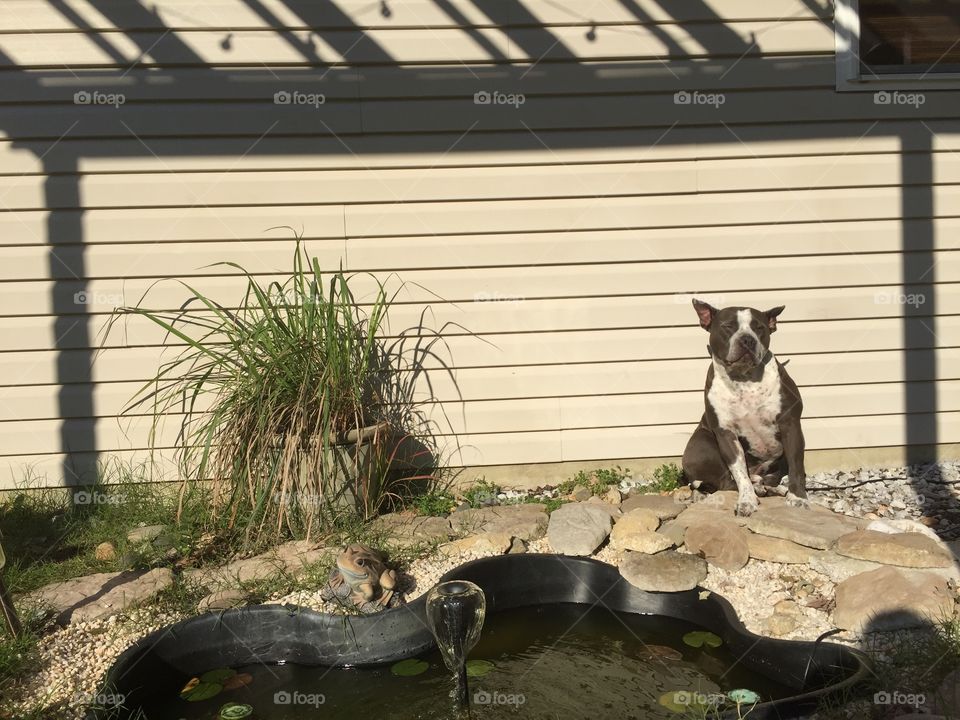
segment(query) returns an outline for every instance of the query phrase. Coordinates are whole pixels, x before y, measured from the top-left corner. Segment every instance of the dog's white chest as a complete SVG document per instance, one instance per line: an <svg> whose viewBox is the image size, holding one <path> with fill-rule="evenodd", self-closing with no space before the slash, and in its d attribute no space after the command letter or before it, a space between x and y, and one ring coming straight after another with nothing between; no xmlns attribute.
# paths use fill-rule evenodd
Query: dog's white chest
<svg viewBox="0 0 960 720"><path fill-rule="evenodd" d="M720 364L714 362L714 377L707 398L717 417L719 426L733 432L747 441L752 455L761 460L772 459L782 455L782 447L777 437L777 419L781 412L781 388L779 370L773 358L765 365L763 375L759 382L740 382L732 380Z"/></svg>

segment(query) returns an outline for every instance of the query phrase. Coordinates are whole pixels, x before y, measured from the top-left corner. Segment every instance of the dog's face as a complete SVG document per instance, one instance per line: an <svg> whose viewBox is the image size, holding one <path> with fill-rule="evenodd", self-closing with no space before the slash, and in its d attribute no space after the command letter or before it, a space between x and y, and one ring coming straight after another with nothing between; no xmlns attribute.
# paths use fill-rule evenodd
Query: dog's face
<svg viewBox="0 0 960 720"><path fill-rule="evenodd" d="M702 327L709 332L709 344L712 355L730 369L738 372L747 371L759 365L763 360L769 348L770 336L776 329L776 318L784 310L784 306L779 306L765 312L743 307L732 307L719 310L694 298L693 303Z"/></svg>

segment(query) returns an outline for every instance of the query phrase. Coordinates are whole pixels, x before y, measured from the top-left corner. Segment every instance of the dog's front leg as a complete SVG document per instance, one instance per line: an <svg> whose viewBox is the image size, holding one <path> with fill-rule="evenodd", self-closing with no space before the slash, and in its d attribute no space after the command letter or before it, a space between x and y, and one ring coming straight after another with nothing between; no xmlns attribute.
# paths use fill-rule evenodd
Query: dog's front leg
<svg viewBox="0 0 960 720"><path fill-rule="evenodd" d="M739 516L749 516L759 508L759 502L747 469L745 454L737 436L732 432L722 428L715 431L721 456L738 488L738 499L735 513Z"/></svg>
<svg viewBox="0 0 960 720"><path fill-rule="evenodd" d="M796 507L810 507L805 487L806 479L804 461L805 442L799 420L789 419L780 423L781 442L788 467L788 491L785 497L789 505Z"/></svg>

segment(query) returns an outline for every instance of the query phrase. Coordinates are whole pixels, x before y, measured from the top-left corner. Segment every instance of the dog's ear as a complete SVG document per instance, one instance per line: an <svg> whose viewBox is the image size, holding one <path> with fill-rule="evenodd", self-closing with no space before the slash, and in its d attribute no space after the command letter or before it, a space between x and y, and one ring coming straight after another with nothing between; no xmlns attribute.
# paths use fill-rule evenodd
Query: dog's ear
<svg viewBox="0 0 960 720"><path fill-rule="evenodd" d="M710 305L694 298L692 301L694 308L697 313L701 327L708 331L713 320L719 311Z"/></svg>
<svg viewBox="0 0 960 720"><path fill-rule="evenodd" d="M764 314L767 320L768 328L771 333L775 332L777 327L777 318L785 308L785 306L778 306L765 312Z"/></svg>

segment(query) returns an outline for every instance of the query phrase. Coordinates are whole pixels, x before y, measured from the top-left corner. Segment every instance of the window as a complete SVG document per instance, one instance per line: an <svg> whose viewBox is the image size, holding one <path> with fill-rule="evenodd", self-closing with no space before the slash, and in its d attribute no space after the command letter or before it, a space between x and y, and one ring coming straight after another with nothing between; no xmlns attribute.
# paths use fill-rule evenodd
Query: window
<svg viewBox="0 0 960 720"><path fill-rule="evenodd" d="M913 88L935 89L960 87L960 0L836 0L837 90L872 90L882 87L890 89Z"/></svg>

